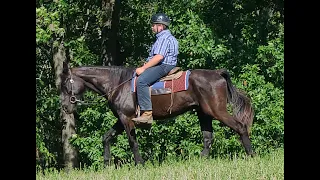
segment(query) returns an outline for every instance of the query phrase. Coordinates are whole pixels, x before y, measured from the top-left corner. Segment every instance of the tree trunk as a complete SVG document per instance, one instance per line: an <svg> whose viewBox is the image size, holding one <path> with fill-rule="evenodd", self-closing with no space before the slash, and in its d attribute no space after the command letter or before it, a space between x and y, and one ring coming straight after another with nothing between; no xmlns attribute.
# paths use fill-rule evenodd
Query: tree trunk
<svg viewBox="0 0 320 180"><path fill-rule="evenodd" d="M79 166L78 164L77 155L78 153L76 149L70 144L69 139L72 135L76 133L75 130L75 119L73 114L66 114L60 107L61 111L61 119L63 123L62 134L63 155L64 163L64 167L68 170ZM59 44L58 45L57 47L53 46L53 58L55 74L55 81L58 92L61 92L60 88L61 80L60 75L62 72L63 68L63 64L64 60L68 65L68 59L66 55L66 50L64 46L63 42L55 41L54 45L55 44Z"/></svg>
<svg viewBox="0 0 320 180"><path fill-rule="evenodd" d="M69 139L73 136L71 135L76 134L75 129L75 121L74 114L67 114L62 110L61 109L62 119L64 123L62 131L62 136L63 152L64 166L66 170L69 170L79 166L78 159L78 153L76 149L70 144Z"/></svg>
<svg viewBox="0 0 320 180"><path fill-rule="evenodd" d="M118 36L120 9L120 0L103 0L102 3L103 18L102 31L102 38L101 57L103 65L109 66L112 65L121 65L123 64L123 60L119 58L120 52Z"/></svg>

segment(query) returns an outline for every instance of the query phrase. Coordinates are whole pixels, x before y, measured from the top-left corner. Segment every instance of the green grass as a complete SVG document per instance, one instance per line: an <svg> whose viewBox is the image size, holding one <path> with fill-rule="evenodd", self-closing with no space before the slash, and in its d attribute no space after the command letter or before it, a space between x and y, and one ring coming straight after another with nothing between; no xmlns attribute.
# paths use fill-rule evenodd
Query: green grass
<svg viewBox="0 0 320 180"><path fill-rule="evenodd" d="M96 171L86 169L82 170L73 170L68 173L62 172L46 172L44 176L42 173L37 173L36 178L40 180L44 179L53 180L57 179L62 180L83 180L93 179L100 180L163 180L216 180L225 179L248 180L252 179L257 180L275 180L284 179L284 149L280 149L274 151L271 153L262 157L258 156L251 158L235 157L231 159L223 159L219 158L213 159L208 159L192 158L182 161L166 161L160 165L152 165L148 163L143 167L141 166L125 165L118 169L115 169L114 166L108 167L104 169Z"/></svg>

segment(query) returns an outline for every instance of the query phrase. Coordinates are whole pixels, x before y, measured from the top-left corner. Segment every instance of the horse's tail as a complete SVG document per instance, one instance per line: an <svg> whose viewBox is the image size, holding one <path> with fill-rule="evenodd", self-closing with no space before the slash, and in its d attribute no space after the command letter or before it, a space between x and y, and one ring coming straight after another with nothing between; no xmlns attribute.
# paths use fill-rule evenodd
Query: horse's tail
<svg viewBox="0 0 320 180"><path fill-rule="evenodd" d="M227 95L227 100L232 104L233 110L233 116L246 125L248 133L250 134L253 121L254 111L252 107L250 98L246 96L245 92L239 90L232 84L229 73L226 69L220 69L218 71L221 76L224 77L227 83L228 94Z"/></svg>

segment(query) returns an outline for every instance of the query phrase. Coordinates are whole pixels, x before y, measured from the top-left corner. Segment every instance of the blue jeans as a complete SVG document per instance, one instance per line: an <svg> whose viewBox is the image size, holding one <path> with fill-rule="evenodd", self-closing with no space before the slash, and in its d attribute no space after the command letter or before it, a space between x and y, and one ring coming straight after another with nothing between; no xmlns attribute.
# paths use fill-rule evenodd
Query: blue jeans
<svg viewBox="0 0 320 180"><path fill-rule="evenodd" d="M140 74L137 80L137 93L138 103L140 107L140 110L144 111L148 110L152 110L152 105L150 96L149 87L150 86L161 78L168 74L175 66L166 64L161 64L149 68L145 70L142 74Z"/></svg>

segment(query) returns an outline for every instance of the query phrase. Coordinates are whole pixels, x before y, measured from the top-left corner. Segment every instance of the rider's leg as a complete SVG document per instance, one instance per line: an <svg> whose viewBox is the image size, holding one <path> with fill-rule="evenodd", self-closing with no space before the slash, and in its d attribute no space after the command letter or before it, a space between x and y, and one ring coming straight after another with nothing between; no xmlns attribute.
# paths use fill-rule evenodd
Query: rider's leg
<svg viewBox="0 0 320 180"><path fill-rule="evenodd" d="M147 69L140 75L139 76L137 80L137 95L138 103L143 114L139 117L131 119L136 122L142 123L146 123L151 124L153 120L152 113L152 108L151 97L149 87L157 81L162 77L168 74L170 70L174 68L174 66L170 65L163 64L155 66L154 66Z"/></svg>

